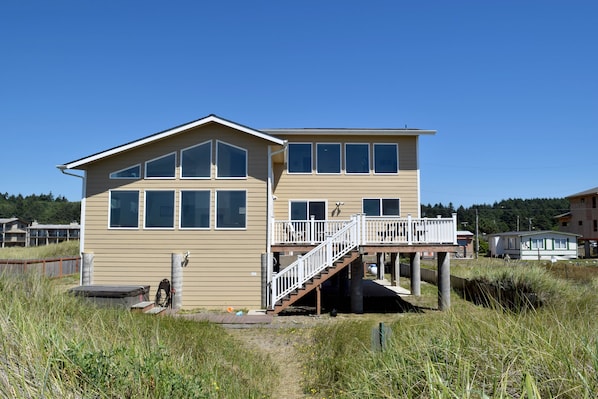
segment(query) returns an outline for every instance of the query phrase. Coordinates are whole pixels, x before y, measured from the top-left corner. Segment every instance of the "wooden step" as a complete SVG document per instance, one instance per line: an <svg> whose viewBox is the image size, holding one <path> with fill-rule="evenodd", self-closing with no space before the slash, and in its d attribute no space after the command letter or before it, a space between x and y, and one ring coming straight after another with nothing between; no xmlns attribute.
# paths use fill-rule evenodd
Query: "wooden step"
<svg viewBox="0 0 598 399"><path fill-rule="evenodd" d="M131 311L136 312L145 313L155 307L155 302L151 301L144 301L135 304L131 306Z"/></svg>

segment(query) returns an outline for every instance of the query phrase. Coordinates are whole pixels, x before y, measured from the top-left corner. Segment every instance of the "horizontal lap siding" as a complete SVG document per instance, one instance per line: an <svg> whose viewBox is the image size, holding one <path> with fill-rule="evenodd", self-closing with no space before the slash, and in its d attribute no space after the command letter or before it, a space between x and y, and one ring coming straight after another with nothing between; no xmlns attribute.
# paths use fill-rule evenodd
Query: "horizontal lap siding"
<svg viewBox="0 0 598 399"><path fill-rule="evenodd" d="M329 219L347 219L350 215L362 212L362 198L400 198L401 216L405 217L409 214L415 217L419 214L419 178L417 158L417 137L382 137L378 136L364 138L347 137L342 140L338 137L320 137L317 142L339 143L343 144L342 149L343 167L344 165L344 144L348 142L365 143L370 143L370 154L372 153L373 143L398 143L399 153L399 173L395 175L375 175L373 171L366 175L348 175L343 172L339 175L299 174L287 174L285 164L275 164L275 176L280 176L275 183L275 194L277 198L274 205L275 219L287 219L289 215L289 200L301 199L328 200L327 214ZM312 142L315 151L315 141L308 138L300 138L292 137L292 141L299 142ZM332 214L336 207L336 202L345 202L340 208L341 214ZM374 159L370 158L370 164Z"/></svg>
<svg viewBox="0 0 598 399"><path fill-rule="evenodd" d="M85 252L94 253L94 284L150 284L153 295L162 278L171 278L171 253L191 253L188 265L183 271L183 307L188 308L206 307L217 308L230 306L255 308L261 305L261 254L266 251L266 185L268 154L267 149L268 143L244 133L216 125L208 125L155 144L91 165L87 172L88 176L85 229ZM177 150L177 164L180 164L180 150L203 142L213 140L213 162L216 161L214 147L217 139L248 150L248 178L240 180L224 180L220 179L198 180L166 179L156 180L108 180L109 173L141 162L142 170L146 161ZM247 230L215 230L214 202L216 189L237 190L247 190ZM190 189L211 190L210 230L178 230L180 191ZM143 230L144 192L148 189L162 189L175 190L175 229ZM128 189L140 191L140 227L134 230L108 229L109 189ZM177 178L181 169L177 168Z"/></svg>

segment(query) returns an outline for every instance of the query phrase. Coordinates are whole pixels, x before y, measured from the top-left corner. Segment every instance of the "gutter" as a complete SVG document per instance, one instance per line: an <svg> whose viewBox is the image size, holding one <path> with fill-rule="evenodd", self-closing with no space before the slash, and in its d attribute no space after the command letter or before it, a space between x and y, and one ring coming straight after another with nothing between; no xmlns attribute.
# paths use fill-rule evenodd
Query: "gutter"
<svg viewBox="0 0 598 399"><path fill-rule="evenodd" d="M68 171L68 166L63 164L61 165L57 165L57 168L64 174L70 176L76 177L82 179L81 207L80 235L79 237L80 243L79 251L81 259L83 259L82 255L84 250L85 234L85 222L86 200L86 172L82 175L76 174ZM80 269L80 285L83 285L82 278L83 278L83 274ZM83 266L81 261L81 267Z"/></svg>

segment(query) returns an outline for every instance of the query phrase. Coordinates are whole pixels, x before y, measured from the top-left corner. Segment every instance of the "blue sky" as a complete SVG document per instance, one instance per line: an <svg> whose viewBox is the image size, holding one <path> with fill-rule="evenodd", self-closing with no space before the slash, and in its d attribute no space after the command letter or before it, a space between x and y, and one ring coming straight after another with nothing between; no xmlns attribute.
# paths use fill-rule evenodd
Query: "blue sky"
<svg viewBox="0 0 598 399"><path fill-rule="evenodd" d="M0 192L26 195L52 192L72 200L80 200L81 180L60 174L56 166L213 113L254 128L297 127L409 127L437 130L438 134L420 139L421 202L470 206L513 198L560 198L598 185L598 1L495 1L246 1L54 1L5 1L0 4L0 144L4 169L0 176Z"/></svg>

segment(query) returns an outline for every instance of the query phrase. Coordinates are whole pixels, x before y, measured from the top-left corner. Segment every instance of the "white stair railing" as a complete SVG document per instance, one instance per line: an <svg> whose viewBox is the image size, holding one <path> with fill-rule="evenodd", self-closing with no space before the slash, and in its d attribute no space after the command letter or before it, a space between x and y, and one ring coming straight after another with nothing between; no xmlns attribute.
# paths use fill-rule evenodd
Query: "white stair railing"
<svg viewBox="0 0 598 399"><path fill-rule="evenodd" d="M324 241L309 252L299 258L290 265L273 276L271 284L271 303L273 307L283 298L299 288L303 287L305 283L322 272L359 245L360 217L356 216L350 222L330 236Z"/></svg>

